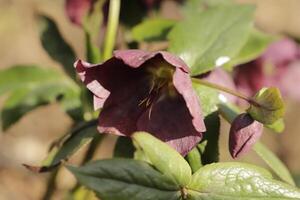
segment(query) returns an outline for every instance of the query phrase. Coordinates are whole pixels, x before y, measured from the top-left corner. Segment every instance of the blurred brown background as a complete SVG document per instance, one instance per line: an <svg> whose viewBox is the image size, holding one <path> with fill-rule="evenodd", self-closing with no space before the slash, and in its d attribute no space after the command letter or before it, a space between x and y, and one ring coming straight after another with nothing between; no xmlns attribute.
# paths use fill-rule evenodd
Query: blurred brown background
<svg viewBox="0 0 300 200"><path fill-rule="evenodd" d="M35 174L29 172L22 167L21 163L37 164L46 156L48 147L54 139L66 132L73 122L61 111L57 105L48 105L40 108L32 112L14 126L4 133L0 131L0 200L14 199L15 200L32 200L41 199L46 188L47 175ZM46 13L57 20L60 30L65 38L72 46L79 57L83 57L84 53L84 43L83 32L77 27L71 24L66 17L64 11L64 0L0 0L0 69L6 68L18 64L36 64L42 67L52 67L59 68L58 64L51 60L40 45L35 17L36 13L41 12ZM240 2L247 3L251 2L257 4L256 19L256 23L258 27L270 33L283 34L287 34L300 39L300 0L239 0ZM287 101L286 129L284 133L280 135L272 134L264 134L263 139L284 161L294 174L300 174L300 145L298 144L300 140L300 110L299 103ZM53 199L62 199L61 193L73 185L74 181L71 175L64 171L59 176L57 182L60 189ZM226 160L230 159L227 151L228 124L224 123L221 141L222 150L221 155L222 160ZM244 159L263 164L255 155L251 154ZM103 146L101 152L105 152L99 156L109 156L109 146ZM111 144L115 138L107 138ZM0 104L5 97L0 97Z"/></svg>

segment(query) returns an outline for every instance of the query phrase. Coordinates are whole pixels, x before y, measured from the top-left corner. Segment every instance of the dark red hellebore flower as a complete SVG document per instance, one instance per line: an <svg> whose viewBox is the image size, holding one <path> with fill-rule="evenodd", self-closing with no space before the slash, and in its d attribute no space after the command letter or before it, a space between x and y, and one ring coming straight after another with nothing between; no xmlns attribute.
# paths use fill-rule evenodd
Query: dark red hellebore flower
<svg viewBox="0 0 300 200"><path fill-rule="evenodd" d="M244 113L239 115L238 115L233 122L230 129L229 142L229 149L230 153L233 158L237 158L251 150L252 147L255 143L260 137L263 131L263 124L253 119L249 114Z"/></svg>
<svg viewBox="0 0 300 200"><path fill-rule="evenodd" d="M110 133L123 136L129 136L136 131L146 131L166 142L184 156L202 139L202 133L206 130L198 98L193 90L189 74L189 69L185 63L179 58L167 52L148 52L140 50L125 50L121 51L115 51L112 58L100 64L93 65L80 60L75 63L75 67L81 79L86 85L89 90L94 94L94 109L103 108L99 117L98 130L102 133Z"/></svg>

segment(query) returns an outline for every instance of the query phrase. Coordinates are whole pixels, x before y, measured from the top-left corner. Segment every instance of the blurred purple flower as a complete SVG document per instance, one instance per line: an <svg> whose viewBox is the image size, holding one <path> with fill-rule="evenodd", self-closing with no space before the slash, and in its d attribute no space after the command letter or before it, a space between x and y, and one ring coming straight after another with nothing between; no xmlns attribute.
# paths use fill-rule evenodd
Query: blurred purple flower
<svg viewBox="0 0 300 200"><path fill-rule="evenodd" d="M66 0L66 2L65 6L66 12L71 22L72 22L77 25L81 26L82 25L82 21L85 15L88 13L92 6L93 2L93 0Z"/></svg>
<svg viewBox="0 0 300 200"><path fill-rule="evenodd" d="M122 51L115 51L112 58L101 64L93 65L80 60L75 63L76 69L81 79L86 85L89 90L94 94L94 105L95 109L103 108L99 117L98 131L102 133L110 133L123 136L129 136L136 131L146 131L166 142L184 156L202 139L202 133L206 130L202 115L198 98L193 90L187 65L179 58L167 52L148 52L140 50L124 50Z"/></svg>
<svg viewBox="0 0 300 200"><path fill-rule="evenodd" d="M238 115L233 122L230 129L229 142L229 149L230 153L233 158L237 158L246 153L250 150L255 143L260 137L263 131L263 124L253 119L249 114L244 113L239 115Z"/></svg>
<svg viewBox="0 0 300 200"><path fill-rule="evenodd" d="M295 88L295 83L298 83L300 80L300 50L298 45L291 39L285 38L270 45L269 47L263 55L257 59L253 61L243 65L237 67L235 71L235 81L239 90L244 93L250 96L254 95L260 88L265 87L270 87L274 86L279 88L284 96L300 101L300 91Z"/></svg>

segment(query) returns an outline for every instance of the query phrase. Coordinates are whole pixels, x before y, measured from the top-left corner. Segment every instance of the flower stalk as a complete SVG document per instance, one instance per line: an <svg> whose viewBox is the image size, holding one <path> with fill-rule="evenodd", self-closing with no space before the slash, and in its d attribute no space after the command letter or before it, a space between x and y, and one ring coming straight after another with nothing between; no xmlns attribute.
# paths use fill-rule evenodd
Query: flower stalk
<svg viewBox="0 0 300 200"><path fill-rule="evenodd" d="M115 43L117 32L118 25L119 21L120 9L120 4L121 4L120 0L110 0L109 13L108 20L107 31L105 37L104 47L103 58L105 60L109 59L112 55L112 53Z"/></svg>
<svg viewBox="0 0 300 200"><path fill-rule="evenodd" d="M238 92L222 86L217 84L200 79L196 78L192 78L192 81L199 84L212 88L225 92L232 95L240 98L250 103L252 103L253 100L251 99L247 96Z"/></svg>

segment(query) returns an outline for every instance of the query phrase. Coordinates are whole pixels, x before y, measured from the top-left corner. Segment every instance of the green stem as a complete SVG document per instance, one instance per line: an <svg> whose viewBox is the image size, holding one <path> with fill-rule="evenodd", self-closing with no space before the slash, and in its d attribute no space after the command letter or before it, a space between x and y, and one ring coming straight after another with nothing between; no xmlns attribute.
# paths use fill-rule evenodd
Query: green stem
<svg viewBox="0 0 300 200"><path fill-rule="evenodd" d="M117 31L119 20L120 8L121 0L110 0L109 13L108 20L107 31L105 37L104 47L103 58L105 60L111 57L112 56L112 52L115 45L116 35L117 35Z"/></svg>
<svg viewBox="0 0 300 200"><path fill-rule="evenodd" d="M192 78L192 81L199 84L212 88L225 92L232 95L240 98L250 103L254 102L252 101L254 100L252 100L247 96L236 91L230 89L213 83L200 79L196 78Z"/></svg>

